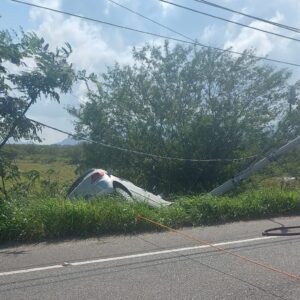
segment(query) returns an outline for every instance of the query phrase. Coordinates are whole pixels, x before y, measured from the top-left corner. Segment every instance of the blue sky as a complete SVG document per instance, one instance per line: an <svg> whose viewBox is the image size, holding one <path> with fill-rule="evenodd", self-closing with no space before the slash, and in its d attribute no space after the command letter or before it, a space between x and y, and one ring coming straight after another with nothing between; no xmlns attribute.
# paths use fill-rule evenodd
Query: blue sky
<svg viewBox="0 0 300 300"><path fill-rule="evenodd" d="M102 73L116 61L122 64L132 63L131 50L133 46L140 47L145 43L162 44L161 39L110 27L91 22L38 9L11 2L10 0L0 0L0 29L19 29L20 25L24 30L34 31L45 38L50 44L54 48L68 42L73 46L73 53L70 59L76 68L80 69L84 68L91 72ZM299 54L300 42L291 41L214 19L162 3L157 0L114 0L184 34L205 44L222 48L231 47L238 52L248 48L256 49L258 55L267 55L271 58L299 63ZM113 4L106 0L23 0L28 2L42 5L109 22L153 32L164 35L179 37L174 34ZM270 1L252 0L210 0L212 2L267 19L300 28L300 0L274 0ZM72 95L64 96L60 105L47 101L41 101L32 108L27 115L32 118L69 131L73 131L72 119L65 110L66 105L78 105L79 101L84 101L85 85L80 85L75 87ZM300 38L300 34L291 32L235 14L211 7L192 0L170 0L170 1L246 24L282 34ZM64 139L65 135L45 129L42 134L45 143L54 143ZM291 84L300 78L300 68L290 68L294 73Z"/></svg>

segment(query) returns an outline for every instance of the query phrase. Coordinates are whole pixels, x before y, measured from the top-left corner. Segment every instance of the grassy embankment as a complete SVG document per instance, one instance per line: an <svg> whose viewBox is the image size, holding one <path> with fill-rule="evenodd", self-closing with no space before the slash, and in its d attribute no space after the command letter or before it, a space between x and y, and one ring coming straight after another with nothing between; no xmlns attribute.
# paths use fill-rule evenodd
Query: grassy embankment
<svg viewBox="0 0 300 300"><path fill-rule="evenodd" d="M13 190L12 195L9 201L0 198L0 243L11 241L36 241L61 238L84 237L112 234L131 233L149 230L160 230L153 225L137 220L138 213L157 221L175 228L185 226L208 225L241 220L245 220L286 215L300 214L300 194L299 181L295 181L294 186L281 188L281 176L297 176L300 164L295 164L295 159L276 164L266 169L241 186L230 196L216 198L207 195L178 198L169 208L153 209L144 204L130 204L114 197L96 199L89 203L83 200L73 201L65 200L62 195L69 184L75 177L75 165L70 162L70 151L73 151L73 158L78 156L74 148L57 148L43 146L27 147L15 147L11 149L17 152L16 159L20 169L24 174L33 169L40 173L40 179L34 184L27 184L26 179L20 187L20 191Z"/></svg>
<svg viewBox="0 0 300 300"><path fill-rule="evenodd" d="M15 241L36 241L48 239L95 236L110 234L134 233L149 230L160 230L153 225L137 219L137 213L175 228L184 226L207 225L235 221L296 214L300 214L300 191L273 190L267 190L246 192L236 197L225 197L215 198L207 195L182 198L176 200L170 207L157 209L153 209L144 204L130 204L113 197L109 197L94 200L89 203L83 200L73 201L58 198L30 199L24 202L17 201L3 202L1 206L0 223L0 242Z"/></svg>

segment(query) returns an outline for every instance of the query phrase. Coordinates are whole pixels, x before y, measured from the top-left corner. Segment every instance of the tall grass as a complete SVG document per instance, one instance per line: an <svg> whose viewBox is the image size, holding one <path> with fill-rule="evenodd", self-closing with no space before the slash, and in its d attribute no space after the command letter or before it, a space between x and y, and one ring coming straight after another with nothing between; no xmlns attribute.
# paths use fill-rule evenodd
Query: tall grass
<svg viewBox="0 0 300 300"><path fill-rule="evenodd" d="M207 195L179 198L170 207L154 209L142 203L128 203L115 196L108 196L88 202L81 200L72 201L61 198L32 198L22 201L18 199L0 202L0 242L15 241L39 241L49 239L100 236L98 235L132 233L159 229L144 221L137 220L138 213L169 226L176 228L184 226L209 225L240 220L245 220L286 215L300 214L300 191L284 191L275 189L247 192L235 197L214 197Z"/></svg>

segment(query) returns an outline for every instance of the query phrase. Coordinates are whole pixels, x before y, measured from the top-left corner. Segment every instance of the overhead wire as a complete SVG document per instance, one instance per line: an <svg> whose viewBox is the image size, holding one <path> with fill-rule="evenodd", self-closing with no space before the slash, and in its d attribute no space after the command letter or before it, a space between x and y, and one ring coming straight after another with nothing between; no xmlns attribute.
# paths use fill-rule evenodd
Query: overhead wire
<svg viewBox="0 0 300 300"><path fill-rule="evenodd" d="M158 155L137 150L125 148L90 139L82 136L74 134L58 128L49 125L35 120L30 118L26 117L29 121L33 122L38 125L42 126L70 136L78 140L85 141L89 143L99 144L100 145L104 147L120 151L131 153L142 156L173 161L177 161L200 162L236 162L254 158L255 156L256 155L246 157L236 158L228 158L206 159L200 159L186 158L174 157Z"/></svg>
<svg viewBox="0 0 300 300"><path fill-rule="evenodd" d="M221 17L208 13L189 7L176 3L165 0L158 0L163 3L164 3L186 10L200 14L213 18L224 21L230 23L240 26L258 31L269 34L279 37L287 39L294 41L300 42L300 39L292 37L277 33L273 32L263 29L244 24L236 21L231 20Z"/></svg>
<svg viewBox="0 0 300 300"><path fill-rule="evenodd" d="M241 282L245 284L255 288L270 296L272 296L278 299L282 299L281 297L270 291L262 287L248 281L232 274L225 271L223 271L215 267L210 264L205 263L201 260L193 257L193 256L198 255L199 255L199 253L191 254L183 254L178 251L176 252L175 252L173 257L176 258L176 256L180 256L184 259L189 260L204 267L214 271L215 272L219 273L225 276ZM144 242L163 250L169 250L169 248L164 247L148 240L144 238L139 235L135 236ZM171 259L173 258L169 258L167 259Z"/></svg>
<svg viewBox="0 0 300 300"><path fill-rule="evenodd" d="M263 268L269 271L271 271L286 276L295 280L300 281L300 276L284 271L272 266L266 264L248 257L232 251L213 244L208 241L193 236L189 234L172 228L161 223L148 218L140 214L139 213L136 217L138 221L139 220L145 221L156 226L169 231L177 234L185 238L186 239L198 242L198 243L210 246L212 248L224 253L238 258L242 260Z"/></svg>
<svg viewBox="0 0 300 300"><path fill-rule="evenodd" d="M137 29L121 25L92 18L83 16L68 12L47 7L39 5L18 0L9 0L16 3L18 3L50 11L57 13L66 15L86 20L91 21L125 30L136 32L143 34L150 35L156 37L183 43L189 44L195 46L199 46L204 48L213 49L218 51L230 53L242 56L244 56L272 62L291 66L300 67L300 64L295 63L276 59L269 58L261 56L254 55L243 52L234 51L229 49L224 49L216 47L203 44L196 41L188 41L181 39L167 36L155 33Z"/></svg>
<svg viewBox="0 0 300 300"><path fill-rule="evenodd" d="M272 21L259 17L252 15L239 11L220 5L209 1L203 0L192 0L194 1L203 4L207 5L224 10L237 14L256 20L262 22L273 25L277 27L281 28L298 33L300 33L300 29L295 27Z"/></svg>
<svg viewBox="0 0 300 300"><path fill-rule="evenodd" d="M233 252L216 246L206 241L200 240L182 233L169 227L139 215L137 217L153 224L180 234L190 239L196 240L201 242L228 254L232 255L270 270L290 277L300 281L300 277L269 266ZM196 162L209 162L232 161L238 161L256 157L257 156L252 156L235 159L192 159L162 156L148 153L120 147L111 145L82 137L79 139L89 142L99 144L106 147L133 153L140 155L163 159ZM44 9L50 10L54 12L62 13L67 15L101 23L104 24L138 32L181 42L187 42L185 41L160 35L111 23L77 15L70 13L61 11L38 5L16 0L11 0L11 1ZM198 46L220 50L242 55L243 53L208 46L195 42L191 38L147 17L124 6L112 0L107 0L138 15L183 37L193 41L193 44ZM78 136L69 132L62 130L30 118L26 118L30 121L53 130L60 132L73 137L77 138ZM297 41L300 41L300 40L293 38L270 32L235 22L228 20L226 20L232 23L236 23L239 25L265 32L271 34ZM283 61L276 60L259 57L253 55L253 57L270 61L296 66L300 66L300 65ZM159 0L159 1L174 5L190 10L192 9L183 6L163 0ZM258 18L255 18L261 21L269 23L273 25L278 24L273 22ZM199 13L225 20L225 19L197 11ZM235 11L235 12L248 17L253 17L249 15ZM206 3L206 1L193 0L199 2ZM293 28L298 31L299 29ZM232 11L234 10L226 9Z"/></svg>
<svg viewBox="0 0 300 300"><path fill-rule="evenodd" d="M192 41L194 42L194 39L188 36L173 29L165 25L150 18L134 10L113 0L106 0L128 11L145 19L157 25L174 33L182 37Z"/></svg>

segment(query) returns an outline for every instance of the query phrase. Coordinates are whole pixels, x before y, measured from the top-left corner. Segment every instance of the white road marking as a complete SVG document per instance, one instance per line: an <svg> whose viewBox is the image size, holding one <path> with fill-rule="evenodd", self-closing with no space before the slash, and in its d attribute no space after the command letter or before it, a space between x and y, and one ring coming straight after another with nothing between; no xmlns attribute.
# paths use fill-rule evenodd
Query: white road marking
<svg viewBox="0 0 300 300"><path fill-rule="evenodd" d="M201 245L199 246L195 246L180 248L170 249L158 251L148 252L129 255L123 256L114 257L99 259L89 260L76 262L68 263L68 266L80 266L90 264L105 263L103 262L117 261L137 258L165 254L181 252L201 249L210 248L210 245ZM6 276L19 274L26 273L35 272L53 269L64 268L66 263L61 263L63 264L53 265L42 267L23 269L13 271L9 271L0 273L0 276ZM247 239L233 241L223 242L212 244L214 246L222 246L260 241L264 240L278 238L275 236L271 236L267 237L262 237Z"/></svg>
<svg viewBox="0 0 300 300"><path fill-rule="evenodd" d="M11 271L0 273L0 276L14 275L17 274L27 273L40 271L52 269L63 268L63 265L52 265L50 266L40 267L27 269L23 269L19 270Z"/></svg>

